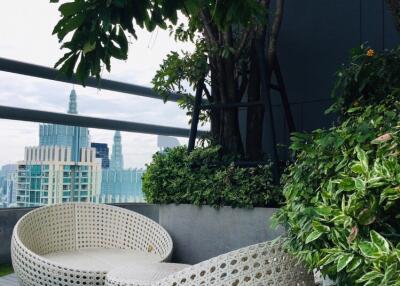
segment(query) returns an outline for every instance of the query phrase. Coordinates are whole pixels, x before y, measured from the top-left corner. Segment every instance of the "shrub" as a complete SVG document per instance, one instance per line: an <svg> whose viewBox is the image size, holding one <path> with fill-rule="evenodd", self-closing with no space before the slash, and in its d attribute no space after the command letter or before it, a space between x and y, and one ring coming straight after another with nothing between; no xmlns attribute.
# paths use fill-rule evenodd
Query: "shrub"
<svg viewBox="0 0 400 286"><path fill-rule="evenodd" d="M340 115L345 114L349 108L374 104L381 101L384 96L392 94L394 90L399 89L400 85L400 47L394 50L380 54L376 54L374 50L364 46L353 50L352 53L351 64L348 66L343 66L337 73L337 80L332 93L335 102L327 112L335 111Z"/></svg>
<svg viewBox="0 0 400 286"><path fill-rule="evenodd" d="M294 134L291 147L296 154L296 160L288 169L282 180L286 204L274 218L287 228L286 245L291 252L308 264L310 268L320 268L323 274L337 281L339 285L399 285L400 267L400 167L399 159L400 127L400 92L398 82L398 68L400 64L399 50L391 51L382 55L366 56L367 51L362 49L362 54L355 54L349 68L342 70L336 89L337 100L333 110L346 110L339 125L328 130L317 130L309 134ZM381 86L368 88L368 92L356 93L365 86L365 77L370 78L370 74L359 75L363 71L372 67L380 70L378 63L385 62L385 58L397 60L397 66L390 70L376 71L371 72L378 78L382 76L378 82Z"/></svg>
<svg viewBox="0 0 400 286"><path fill-rule="evenodd" d="M148 166L143 178L143 189L147 202L162 204L176 203L180 204L211 205L215 207L225 206L240 207L269 206L276 206L281 199L279 189L272 185L271 164L249 168L242 168L234 165L234 158L221 156L220 147L213 147L197 148L189 154L185 146L181 146L157 153L153 156L153 160Z"/></svg>

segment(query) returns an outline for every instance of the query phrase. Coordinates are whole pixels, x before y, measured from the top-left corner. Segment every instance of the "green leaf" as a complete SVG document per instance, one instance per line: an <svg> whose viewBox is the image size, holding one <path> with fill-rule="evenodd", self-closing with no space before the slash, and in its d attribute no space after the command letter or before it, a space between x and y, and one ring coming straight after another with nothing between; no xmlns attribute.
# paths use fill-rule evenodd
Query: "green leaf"
<svg viewBox="0 0 400 286"><path fill-rule="evenodd" d="M83 47L83 52L86 54L92 51L96 48L96 42L91 43L91 42L88 41L88 43L87 41Z"/></svg>
<svg viewBox="0 0 400 286"><path fill-rule="evenodd" d="M325 233L330 232L330 227L326 225L324 225L321 223L317 221L313 221L312 224L314 229L320 232Z"/></svg>
<svg viewBox="0 0 400 286"><path fill-rule="evenodd" d="M315 230L315 231L312 232L307 236L306 241L305 243L307 244L319 238L323 233Z"/></svg>
<svg viewBox="0 0 400 286"><path fill-rule="evenodd" d="M73 54L66 60L65 60L60 69L60 72L65 74L68 78L71 78L73 74L76 62L77 62L79 55L80 54Z"/></svg>
<svg viewBox="0 0 400 286"><path fill-rule="evenodd" d="M348 264L347 268L347 272L350 273L357 269L361 264L363 261L364 260L360 257L356 257L351 261L352 262Z"/></svg>
<svg viewBox="0 0 400 286"><path fill-rule="evenodd" d="M367 173L369 168L368 163L368 158L366 152L359 147L361 146L356 146L355 150L358 158L361 164L361 167L364 173Z"/></svg>
<svg viewBox="0 0 400 286"><path fill-rule="evenodd" d="M86 2L76 1L74 2L70 2L62 4L59 8L59 10L63 16L71 16L79 12L84 8L84 3Z"/></svg>
<svg viewBox="0 0 400 286"><path fill-rule="evenodd" d="M394 201L400 199L400 187L392 188L393 187L388 187L384 189L384 190L381 194L380 199L380 203L384 202L386 200L390 201Z"/></svg>
<svg viewBox="0 0 400 286"><path fill-rule="evenodd" d="M374 280L378 278L382 278L384 276L379 272L375 271L371 271L362 276L361 278L356 281L359 283L361 283Z"/></svg>
<svg viewBox="0 0 400 286"><path fill-rule="evenodd" d="M354 182L355 182L354 184L356 189L359 191L364 191L366 188L366 184L362 179L358 178L354 178Z"/></svg>
<svg viewBox="0 0 400 286"><path fill-rule="evenodd" d="M363 256L370 258L376 258L380 256L379 251L372 243L368 242L363 242L359 244L359 248Z"/></svg>
<svg viewBox="0 0 400 286"><path fill-rule="evenodd" d="M354 256L353 254L344 254L340 256L339 257L337 264L337 272L339 272L341 271L353 260Z"/></svg>
<svg viewBox="0 0 400 286"><path fill-rule="evenodd" d="M356 163L351 166L351 170L355 173L359 174L363 174L364 173L362 165L360 163Z"/></svg>
<svg viewBox="0 0 400 286"><path fill-rule="evenodd" d="M376 231L372 230L370 233L371 240L374 245L378 250L382 252L387 253L390 251L390 246L387 240L382 236L378 233Z"/></svg>
<svg viewBox="0 0 400 286"><path fill-rule="evenodd" d="M327 217L325 216L330 216L332 213L332 209L328 207L324 207L320 206L322 207L318 207L314 209L316 213L322 216Z"/></svg>
<svg viewBox="0 0 400 286"><path fill-rule="evenodd" d="M81 26L83 22L84 22L86 18L85 14L81 13L71 18L67 18L60 20L60 23L62 23L62 25L54 27L53 34L56 33L60 41L62 41L67 34Z"/></svg>
<svg viewBox="0 0 400 286"><path fill-rule="evenodd" d="M363 209L358 216L358 222L362 225L369 225L373 223L376 219L375 212L372 208L365 208L367 209Z"/></svg>
<svg viewBox="0 0 400 286"><path fill-rule="evenodd" d="M121 50L122 53L126 54L128 51L128 41L123 30L121 29L120 28L116 39L119 46L120 46Z"/></svg>

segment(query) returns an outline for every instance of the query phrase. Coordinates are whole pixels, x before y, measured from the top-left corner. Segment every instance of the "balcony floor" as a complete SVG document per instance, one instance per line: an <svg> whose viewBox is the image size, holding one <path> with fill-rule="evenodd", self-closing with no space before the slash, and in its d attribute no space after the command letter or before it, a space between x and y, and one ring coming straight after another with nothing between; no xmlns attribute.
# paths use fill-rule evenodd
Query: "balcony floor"
<svg viewBox="0 0 400 286"><path fill-rule="evenodd" d="M13 274L15 273L0 277L0 286L20 286L20 284L15 274Z"/></svg>

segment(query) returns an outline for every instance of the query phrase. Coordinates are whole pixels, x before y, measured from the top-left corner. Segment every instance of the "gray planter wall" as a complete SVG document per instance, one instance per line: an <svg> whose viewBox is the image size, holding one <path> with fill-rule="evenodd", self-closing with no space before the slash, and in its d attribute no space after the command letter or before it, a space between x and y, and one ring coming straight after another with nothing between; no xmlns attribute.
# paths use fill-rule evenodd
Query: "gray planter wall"
<svg viewBox="0 0 400 286"><path fill-rule="evenodd" d="M171 235L174 242L174 246L173 261L184 263L193 264L197 263L223 253L253 244L273 239L284 232L281 228L276 230L271 227L270 218L277 209L265 208L242 209L227 207L217 209L207 206L199 207L191 205L162 205L160 208L160 223Z"/></svg>
<svg viewBox="0 0 400 286"><path fill-rule="evenodd" d="M0 264L7 263L11 262L10 251L10 246L12 233L14 226L19 219L28 212L33 209L29 208L15 208L11 209L1 208L0 211Z"/></svg>
<svg viewBox="0 0 400 286"><path fill-rule="evenodd" d="M266 208L244 209L233 209L229 207L225 207L218 210L205 206L200 208L190 205L169 205L163 206L144 204L127 204L116 205L142 214L160 223L172 236L174 243L173 261L192 264L235 249L252 244L275 238L282 233L281 229L277 231L270 228L269 218L275 210ZM10 244L13 228L17 221L32 208L22 208L20 209L0 209L0 264L6 263L10 263Z"/></svg>

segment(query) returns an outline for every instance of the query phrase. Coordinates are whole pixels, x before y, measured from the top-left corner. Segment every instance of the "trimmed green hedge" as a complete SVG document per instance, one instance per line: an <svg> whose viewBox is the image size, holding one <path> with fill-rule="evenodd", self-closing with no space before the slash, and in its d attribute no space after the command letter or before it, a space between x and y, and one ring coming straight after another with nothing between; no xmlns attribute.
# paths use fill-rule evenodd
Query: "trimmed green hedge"
<svg viewBox="0 0 400 286"><path fill-rule="evenodd" d="M197 148L189 154L185 146L180 146L155 154L144 175L142 188L148 203L167 204L172 203L183 204L210 205L216 207L224 206L241 207L272 206L277 206L282 199L280 190L272 184L271 164L250 168L242 168L234 165L233 158L221 156L220 147L213 147Z"/></svg>

